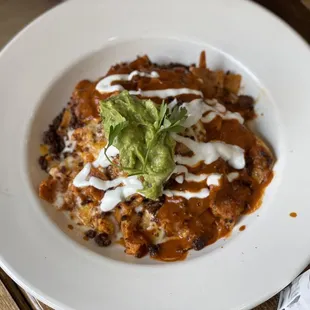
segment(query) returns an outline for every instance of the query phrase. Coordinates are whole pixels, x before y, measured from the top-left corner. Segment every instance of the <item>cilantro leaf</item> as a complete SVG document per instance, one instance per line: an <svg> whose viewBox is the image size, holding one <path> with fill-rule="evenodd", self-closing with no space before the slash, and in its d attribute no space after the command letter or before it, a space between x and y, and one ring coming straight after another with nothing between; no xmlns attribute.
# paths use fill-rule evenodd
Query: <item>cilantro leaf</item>
<svg viewBox="0 0 310 310"><path fill-rule="evenodd" d="M175 132L179 132L183 130L184 129L182 126L183 122L186 120L187 116L187 110L183 107L181 107L175 106L169 115L167 112L164 118L163 123L161 130L162 131Z"/></svg>
<svg viewBox="0 0 310 310"><path fill-rule="evenodd" d="M155 126L158 130L161 127L167 113L168 108L167 104L163 102L160 107L158 118L158 119L155 124Z"/></svg>
<svg viewBox="0 0 310 310"><path fill-rule="evenodd" d="M104 153L106 157L112 165L113 164L114 164L110 159L108 155L107 156L107 151L110 146L114 144L113 143L115 139L126 126L127 128L128 122L129 121L125 121L113 126L111 125L110 127L108 140L108 144L106 148L105 149Z"/></svg>
<svg viewBox="0 0 310 310"><path fill-rule="evenodd" d="M108 144L107 148L112 145L115 139L126 126L127 128L128 122L129 121L125 121L121 123L120 123L115 126L110 125L110 130L109 135Z"/></svg>

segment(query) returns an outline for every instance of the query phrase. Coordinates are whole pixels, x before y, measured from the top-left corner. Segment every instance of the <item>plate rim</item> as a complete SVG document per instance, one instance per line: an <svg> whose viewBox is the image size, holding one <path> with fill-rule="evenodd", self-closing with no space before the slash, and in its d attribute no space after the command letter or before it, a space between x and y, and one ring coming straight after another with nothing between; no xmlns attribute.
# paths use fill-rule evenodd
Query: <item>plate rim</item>
<svg viewBox="0 0 310 310"><path fill-rule="evenodd" d="M1 56L8 51L13 44L25 33L33 27L38 24L40 20L43 20L46 16L50 16L51 12L55 12L67 6L72 5L71 3L78 3L78 1L70 1L61 4L43 14L29 24L21 31L1 50L0 55L0 63L1 61ZM23 277L19 277L8 267L9 265L7 262L6 264L0 261L1 266L17 283L28 290L33 295L39 299L43 299L47 303L56 308L60 306L66 309L67 305L62 305L57 300L55 304L51 298L47 299L44 297L44 293L37 294L36 292L41 290L33 290L30 285L24 285L28 282L25 280L19 280ZM305 41L296 31L291 28L280 18L276 17L277 20L281 22L282 25L289 29L293 32L295 36L297 35L299 39L305 46L309 51L309 47ZM264 8L259 5L255 3L250 4L256 6L266 12L273 18L275 18L275 16ZM302 270L299 270L306 266L300 266L298 272ZM237 1L234 2L244 2L239 0ZM278 289L281 290L286 284L282 287ZM307 258L310 259L310 253ZM274 293L277 292L273 292L269 297ZM253 304L248 306L254 306Z"/></svg>

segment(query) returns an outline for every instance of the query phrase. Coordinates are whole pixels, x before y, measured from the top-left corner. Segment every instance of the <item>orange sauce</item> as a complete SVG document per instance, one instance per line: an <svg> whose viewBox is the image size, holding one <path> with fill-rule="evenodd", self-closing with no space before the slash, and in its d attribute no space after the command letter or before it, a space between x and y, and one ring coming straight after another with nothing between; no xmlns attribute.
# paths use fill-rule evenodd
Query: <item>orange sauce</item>
<svg viewBox="0 0 310 310"><path fill-rule="evenodd" d="M160 248L160 250L156 258L156 259L164 261L171 261L169 262L184 260L187 256L187 244L186 240L178 239L180 240L174 240L168 241L162 244Z"/></svg>

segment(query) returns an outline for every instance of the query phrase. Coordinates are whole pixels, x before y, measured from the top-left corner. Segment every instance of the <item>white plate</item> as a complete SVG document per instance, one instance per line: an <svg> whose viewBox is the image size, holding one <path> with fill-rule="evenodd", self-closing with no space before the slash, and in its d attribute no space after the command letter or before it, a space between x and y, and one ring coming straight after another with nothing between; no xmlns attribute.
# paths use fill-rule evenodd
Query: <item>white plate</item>
<svg viewBox="0 0 310 310"><path fill-rule="evenodd" d="M248 309L270 297L289 283L310 261L309 155L310 151L309 141L310 89L309 85L310 57L308 46L285 24L261 8L247 1L231 0L151 1L141 0L120 1L110 0L79 0L67 2L42 16L20 33L0 54L1 131L0 174L0 239L1 265L8 274L32 294L57 309L147 309L151 310L224 309ZM67 101L76 82L85 78L93 79L103 75L109 66L116 62L133 59L137 54L148 53L153 60L191 63L197 60L199 53L203 48L207 51L209 67L239 71L243 76L244 91L258 98L257 111L264 114L255 121L255 127L273 147L278 160L275 169L275 177L266 194L263 205L256 213L240 220L231 237L199 252L193 252L185 262L163 264L147 259L137 260L124 255L121 248L99 249L82 240L76 229L71 232L66 227L67 223L63 216L37 198L37 187L43 175L37 166L38 148L42 131ZM298 218L290 218L289 212L297 212ZM239 232L239 225L247 225L247 230Z"/></svg>

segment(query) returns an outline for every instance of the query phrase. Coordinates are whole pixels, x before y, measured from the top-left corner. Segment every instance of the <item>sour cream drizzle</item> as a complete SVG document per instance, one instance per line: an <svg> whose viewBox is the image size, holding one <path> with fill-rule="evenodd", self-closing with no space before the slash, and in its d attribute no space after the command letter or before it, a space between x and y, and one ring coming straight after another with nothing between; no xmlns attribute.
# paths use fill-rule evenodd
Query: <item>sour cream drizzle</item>
<svg viewBox="0 0 310 310"><path fill-rule="evenodd" d="M164 190L163 192L166 196L170 197L177 196L182 197L188 200L192 198L201 198L199 199L207 198L209 195L209 190L206 188L203 189L197 192L184 191L170 190Z"/></svg>
<svg viewBox="0 0 310 310"><path fill-rule="evenodd" d="M173 137L177 142L182 143L195 153L192 157L187 157L179 155L175 155L176 162L180 164L191 166L197 165L201 161L208 165L215 161L220 157L226 161L235 169L243 169L245 166L244 150L239 147L235 145L226 144L225 142L218 141L214 141L206 143L193 141L193 140L173 133Z"/></svg>
<svg viewBox="0 0 310 310"><path fill-rule="evenodd" d="M105 152L105 148L103 148L100 152L98 158L92 163L95 168L96 166L96 168L100 166L104 168L108 167L111 163L110 162L106 157ZM107 155L109 158L113 158L119 154L119 152L117 148L113 146L110 146L107 150Z"/></svg>
<svg viewBox="0 0 310 310"><path fill-rule="evenodd" d="M209 186L213 185L214 186L219 186L221 177L222 177L222 175L217 173L213 173L215 174L211 174L208 178L207 181L207 185Z"/></svg>
<svg viewBox="0 0 310 310"><path fill-rule="evenodd" d="M208 176L207 174L194 175L196 174L189 173L187 167L186 167L182 165L176 165L175 170L174 168L173 174L184 174L183 181L181 178L177 179L176 177L176 181L181 184L185 181L184 180L188 182L201 182L209 177Z"/></svg>
<svg viewBox="0 0 310 310"><path fill-rule="evenodd" d="M201 91L191 89L187 88L181 88L177 89L173 89L155 90L148 90L144 91L140 90L136 91L129 91L129 94L134 95L139 95L145 97L157 97L161 98L174 97L179 95L188 94L192 94L197 95L202 97L203 95Z"/></svg>
<svg viewBox="0 0 310 310"><path fill-rule="evenodd" d="M108 76L99 81L96 86L96 90L101 93L108 93L125 90L124 87L118 84L112 86L111 84L116 81L130 81L133 77L137 75L142 77L155 78L159 78L159 75L155 70L150 73L134 71L129 74L117 74ZM146 90L144 91L140 89L136 91L134 90L128 91L132 95L139 95L145 97L153 97L166 98L171 96L173 97L184 94L193 94L198 96L203 97L202 92L197 90L186 88L180 88L178 89L172 88L168 89L160 90Z"/></svg>
<svg viewBox="0 0 310 310"><path fill-rule="evenodd" d="M197 182L199 183L207 179L206 185L210 186L212 185L215 186L219 186L219 182L222 176L222 175L217 173L209 174L202 174L196 175L188 172L187 166L180 165L176 165L176 166L172 174L179 174L175 179L175 181L182 185L184 181L191 182ZM207 198L209 195L209 190L205 188L197 192L184 191L172 190L166 190L162 193L169 197L176 196L182 197L187 199L196 198Z"/></svg>
<svg viewBox="0 0 310 310"><path fill-rule="evenodd" d="M140 190L144 187L143 186L140 180L135 176L130 176L132 177L124 178L119 178L112 180L119 185L123 184L123 186L118 187L114 189L106 191L100 205L101 210L105 212L112 210L117 204L124 200L128 197L134 194L139 190ZM104 183L108 181L103 181L99 179L97 179Z"/></svg>
<svg viewBox="0 0 310 310"><path fill-rule="evenodd" d="M142 182L135 176L127 177L121 177L114 179L110 181L104 181L100 179L93 176L89 177L92 165L97 167L102 163L105 167L106 162L100 158L103 151L105 150L102 150L96 161L92 163L87 163L81 171L76 176L73 181L73 185L77 187L81 187L92 186L100 190L106 191L100 205L101 210L105 212L112 210L118 203L124 200L128 197L132 195L143 188Z"/></svg>
<svg viewBox="0 0 310 310"><path fill-rule="evenodd" d="M160 76L157 72L153 71L150 73L140 72L136 70L128 74L120 74L110 75L104 78L98 82L95 89L101 93L111 92L124 90L124 88L120 85L119 84L115 85L111 85L113 82L118 81L128 81L132 80L133 77L137 75L142 77L157 78Z"/></svg>
<svg viewBox="0 0 310 310"><path fill-rule="evenodd" d="M200 120L205 123L211 122L216 116L220 116L221 118L229 120L232 119L236 119L239 123L243 124L244 120L242 116L237 112L231 112L226 110L225 106L219 103L216 99L203 101L202 99L196 99L188 103L187 101L180 106L186 108L188 116L183 125L184 127L188 128L196 124ZM209 113L206 115L204 114Z"/></svg>
<svg viewBox="0 0 310 310"><path fill-rule="evenodd" d="M172 190L164 190L163 192L166 196L170 197L177 196L182 197L188 200L192 198L198 198L202 199L208 197L210 192L209 189L205 188L197 192L184 191ZM209 186L213 185L214 186L219 186L219 182L222 176L221 174L215 174L217 173L208 175L207 184ZM199 177L199 175L196 176Z"/></svg>

